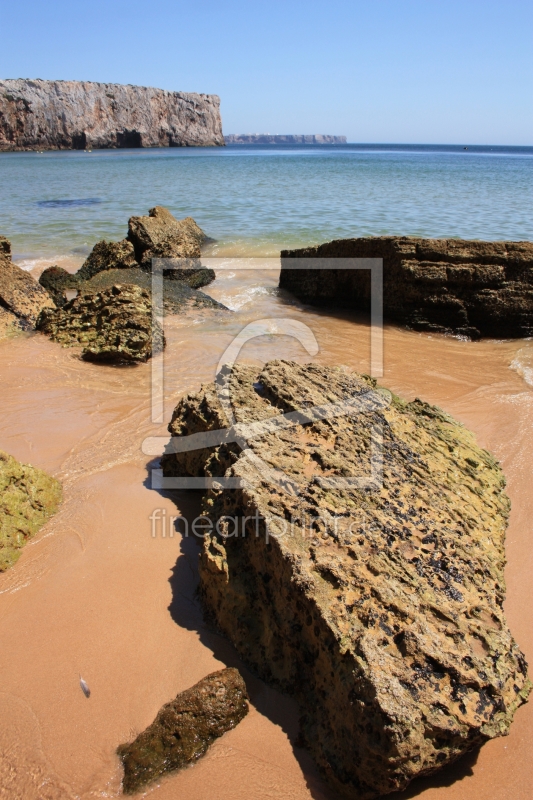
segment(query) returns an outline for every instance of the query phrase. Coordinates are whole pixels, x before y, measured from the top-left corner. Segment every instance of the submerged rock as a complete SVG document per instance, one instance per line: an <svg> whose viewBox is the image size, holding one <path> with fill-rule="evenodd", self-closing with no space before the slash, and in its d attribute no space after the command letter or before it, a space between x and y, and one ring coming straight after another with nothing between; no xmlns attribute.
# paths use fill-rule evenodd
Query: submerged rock
<svg viewBox="0 0 533 800"><path fill-rule="evenodd" d="M526 700L530 689L525 659L509 632L504 615L504 543L509 507L502 470L490 454L477 446L472 434L442 411L419 400L407 403L376 386L371 379L334 368L274 361L262 368L238 365L226 376L220 396L213 383L179 401L168 430L176 437L229 427L224 398L229 394L237 427L225 442L217 446L199 440L194 451L170 452L161 459L166 476L225 476L237 479L238 488L211 488L204 499L204 511L213 524L204 539L200 562L200 591L207 614L260 676L298 699L302 712L301 735L322 771L336 790L349 797L365 800L405 788L414 777L437 770L488 739L507 733L516 709Z"/></svg>
<svg viewBox="0 0 533 800"><path fill-rule="evenodd" d="M55 308L55 304L47 291L28 273L13 263L11 259L11 246L9 240L2 236L0 240L0 306L13 314L25 327L30 328L34 326L41 311L46 308Z"/></svg>
<svg viewBox="0 0 533 800"><path fill-rule="evenodd" d="M82 357L86 360L121 363L143 362L164 348L164 336L159 322L152 329L152 309L150 292L133 285L115 285L106 290L79 295L58 310L45 310L40 316L37 328L55 341L65 346L83 345Z"/></svg>
<svg viewBox="0 0 533 800"><path fill-rule="evenodd" d="M386 236L338 240L315 247L282 252L280 287L288 290L302 301L316 305L347 308L362 312L370 311L370 270L316 269L290 270L290 261L296 258L383 258L383 308L386 318L415 329L463 335L471 338L488 337L527 337L533 335L533 242L490 242L453 239L425 239L413 237Z"/></svg>
<svg viewBox="0 0 533 800"><path fill-rule="evenodd" d="M78 281L85 281L90 279L96 274L105 270L128 269L138 267L135 257L133 246L127 239L117 242L108 242L104 240L97 243L84 263L75 276Z"/></svg>
<svg viewBox="0 0 533 800"><path fill-rule="evenodd" d="M40 470L29 465L21 464L5 452L0 451L0 571L4 571L16 562L26 541L34 535L57 509L62 495L60 482Z"/></svg>
<svg viewBox="0 0 533 800"><path fill-rule="evenodd" d="M214 740L236 726L248 713L248 698L245 684L237 669L228 668L209 675L162 707L153 723L130 744L121 745L117 751L124 765L123 789L125 794L131 794L167 772L181 768L193 763L205 753Z"/></svg>

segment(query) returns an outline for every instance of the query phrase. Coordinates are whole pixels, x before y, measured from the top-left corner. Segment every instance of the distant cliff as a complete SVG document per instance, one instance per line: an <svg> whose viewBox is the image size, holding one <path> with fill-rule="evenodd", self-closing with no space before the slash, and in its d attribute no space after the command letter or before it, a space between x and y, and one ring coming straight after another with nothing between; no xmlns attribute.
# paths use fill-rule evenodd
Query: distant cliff
<svg viewBox="0 0 533 800"><path fill-rule="evenodd" d="M18 80L0 80L0 151L19 150L200 146L224 145L218 95L172 92L159 89L116 84L70 81Z"/></svg>
<svg viewBox="0 0 533 800"><path fill-rule="evenodd" d="M318 134L312 135L283 135L261 134L229 134L224 137L226 144L345 144L347 140L345 136L339 136Z"/></svg>

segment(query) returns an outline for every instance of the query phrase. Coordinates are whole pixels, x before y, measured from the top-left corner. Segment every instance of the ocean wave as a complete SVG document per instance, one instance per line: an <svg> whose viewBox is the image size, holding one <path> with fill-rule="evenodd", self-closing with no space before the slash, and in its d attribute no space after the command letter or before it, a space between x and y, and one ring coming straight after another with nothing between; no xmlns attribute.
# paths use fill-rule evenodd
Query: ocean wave
<svg viewBox="0 0 533 800"><path fill-rule="evenodd" d="M59 266L72 273L76 272L80 267L86 258L80 255L64 254L60 255L32 258L18 258L15 256L13 260L21 269L32 273L37 279L45 269L51 266Z"/></svg>
<svg viewBox="0 0 533 800"><path fill-rule="evenodd" d="M529 345L521 348L517 353L510 365L510 369L514 370L528 385L533 386L533 345Z"/></svg>

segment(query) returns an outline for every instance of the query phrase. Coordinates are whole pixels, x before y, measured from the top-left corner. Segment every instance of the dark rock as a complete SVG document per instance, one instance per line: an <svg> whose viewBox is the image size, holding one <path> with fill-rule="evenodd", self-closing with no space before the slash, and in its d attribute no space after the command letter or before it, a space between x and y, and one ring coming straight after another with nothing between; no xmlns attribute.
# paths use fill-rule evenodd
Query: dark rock
<svg viewBox="0 0 533 800"><path fill-rule="evenodd" d="M17 79L13 80L0 80L0 150L24 150L196 146L224 145L218 96L213 95L165 91L157 88L83 81L57 81Z"/></svg>
<svg viewBox="0 0 533 800"><path fill-rule="evenodd" d="M130 744L121 745L117 751L124 765L123 789L125 794L131 794L170 771L182 768L194 762L205 753L214 740L235 727L248 713L247 693L244 681L236 669L228 668L209 675L187 690L177 695L176 699L163 706L153 723Z"/></svg>
<svg viewBox="0 0 533 800"><path fill-rule="evenodd" d="M316 247L282 252L281 286L306 303L368 312L370 304L370 272L366 270L290 270L290 258L383 258L384 314L389 320L407 325L415 329L457 334L476 338L480 336L499 337L525 337L533 335L533 242L492 242L406 237L372 237L334 241Z"/></svg>
<svg viewBox="0 0 533 800"><path fill-rule="evenodd" d="M46 308L54 308L55 304L49 294L30 274L14 264L11 259L11 247L9 241L4 237L0 237L0 306L19 319L21 324L29 328L33 327L41 311Z"/></svg>
<svg viewBox="0 0 533 800"><path fill-rule="evenodd" d="M37 327L55 341L65 346L83 345L82 358L92 361L123 363L135 363L145 361L164 348L164 336L159 322L152 330L152 309L150 292L133 285L115 285L108 289L98 292L80 294L58 310L45 310L40 316Z"/></svg>
<svg viewBox="0 0 533 800"><path fill-rule="evenodd" d="M187 282L177 280L168 281L164 279L163 284L164 308L166 314L175 314L182 313L192 308L204 307L218 310L229 311L225 306L202 292L191 288ZM118 283L134 284L145 289L151 294L152 286L152 276L137 266L135 269L119 270L109 270L98 273L90 280L79 284L79 292L90 293L105 290Z"/></svg>
<svg viewBox="0 0 533 800"><path fill-rule="evenodd" d="M184 268L200 267L198 260L201 254L201 246L206 239L206 235L190 216L182 220L177 220L165 207L157 206L149 210L149 216L131 217L128 224L128 240L133 244L136 258L140 265L146 269L151 270L151 258L162 258L185 259L185 262L180 262Z"/></svg>
<svg viewBox="0 0 533 800"><path fill-rule="evenodd" d="M33 536L56 510L61 500L62 492L60 483L41 470L28 465L21 464L5 452L0 451L0 572L5 571L17 561L27 540Z"/></svg>
<svg viewBox="0 0 533 800"><path fill-rule="evenodd" d="M130 269L138 266L135 257L133 246L128 240L125 239L119 242L108 242L104 240L97 243L88 257L76 274L77 281L84 281L88 280L101 271L115 269Z"/></svg>
<svg viewBox="0 0 533 800"><path fill-rule="evenodd" d="M62 268L57 266L51 266L43 271L39 279L39 283L48 291L54 302L57 307L62 307L67 301L66 290L77 288L78 284L77 275L74 275Z"/></svg>
<svg viewBox="0 0 533 800"><path fill-rule="evenodd" d="M405 788L413 778L437 770L488 739L507 733L515 712L531 691L526 662L508 629L504 615L504 542L509 510L503 473L492 455L478 447L472 434L442 411L419 400L407 403L379 388L371 379L334 368L274 361L262 368L238 365L225 377L222 398L229 395L244 450L231 437L222 445L166 454L162 461L165 475L235 477L241 488L208 490L203 509L214 525L205 536L200 561L200 590L206 612L260 676L296 698L302 710L301 735L326 777L339 792L357 800L365 800ZM228 427L227 415L213 383L179 401L168 430L176 437ZM366 486L335 482L350 476L370 477ZM278 416L297 411L309 415L306 421Z"/></svg>

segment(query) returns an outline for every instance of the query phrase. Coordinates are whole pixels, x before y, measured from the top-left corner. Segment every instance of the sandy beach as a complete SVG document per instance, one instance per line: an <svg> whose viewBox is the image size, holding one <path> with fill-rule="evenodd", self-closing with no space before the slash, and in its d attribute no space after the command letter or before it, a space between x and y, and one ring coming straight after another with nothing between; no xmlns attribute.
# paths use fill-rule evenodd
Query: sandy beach
<svg viewBox="0 0 533 800"><path fill-rule="evenodd" d="M147 727L163 704L210 672L225 665L240 667L251 695L251 713L194 766L151 786L144 795L156 800L181 796L196 800L334 799L305 751L297 747L298 711L294 703L255 678L240 662L231 644L205 626L195 593L197 541L153 531L150 515L156 509L195 515L200 498L194 493L161 493L151 488L149 459L140 451L144 437L166 434L165 427L150 423L150 364L124 370L81 363L76 350L63 349L37 334L0 343L1 399L0 448L53 474L63 482L65 498L59 513L29 542L15 567L0 577L1 765L0 796L25 800L70 800L119 796L122 771L114 749ZM480 444L498 456L507 477L512 510L507 539L507 597L505 608L509 626L529 662L533 657L530 522L533 515L529 462L533 428L533 388L527 381L533 346L528 341L469 342L386 327L384 385L409 400L417 396L442 407L474 431ZM367 326L345 316L306 310L278 293L276 273L223 273L209 288L209 294L238 310L232 315L167 318L165 421L181 395L212 379L217 362L233 335L253 318L276 316L303 320L315 333L321 350L315 360L368 372L369 339ZM532 704L519 709L509 737L497 739L436 776L417 781L401 796L448 800L524 800L529 797L533 748L530 735ZM256 363L278 356L306 362L309 358L295 341L281 336L275 343L263 340L246 345L240 358ZM88 700L79 687L80 674L92 690Z"/></svg>

